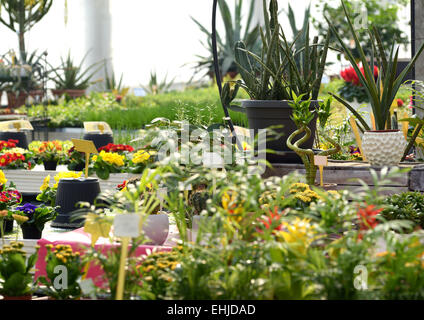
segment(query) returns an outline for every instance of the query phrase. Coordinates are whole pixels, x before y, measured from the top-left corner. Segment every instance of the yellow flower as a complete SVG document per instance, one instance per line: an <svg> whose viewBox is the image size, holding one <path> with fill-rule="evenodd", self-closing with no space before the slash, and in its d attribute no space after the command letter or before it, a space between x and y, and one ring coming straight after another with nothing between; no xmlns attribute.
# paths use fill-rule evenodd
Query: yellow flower
<svg viewBox="0 0 424 320"><path fill-rule="evenodd" d="M309 185L304 183L296 183L290 186L290 193L293 194L300 192L303 192L310 189Z"/></svg>
<svg viewBox="0 0 424 320"><path fill-rule="evenodd" d="M98 156L97 155L93 155L91 159L92 162L96 162L98 158Z"/></svg>
<svg viewBox="0 0 424 320"><path fill-rule="evenodd" d="M242 220L241 213L243 212L243 208L240 204L238 207L236 201L237 195L235 192L231 192L231 197L229 193L225 192L221 198L222 206L230 215L230 218L233 218L236 222L240 222Z"/></svg>
<svg viewBox="0 0 424 320"><path fill-rule="evenodd" d="M145 162L150 159L150 155L147 151L143 150L140 150L136 153L135 153L132 159L132 162L135 164L137 164Z"/></svg>
<svg viewBox="0 0 424 320"><path fill-rule="evenodd" d="M49 175L44 178L42 186L40 187L40 191L42 191L46 190L49 186L50 179L50 175Z"/></svg>
<svg viewBox="0 0 424 320"><path fill-rule="evenodd" d="M103 149L98 156L98 157L96 157L94 161L97 161L99 157L104 161L110 164L112 164L118 166L123 166L125 157L124 155L121 155L117 153L109 152L105 152Z"/></svg>
<svg viewBox="0 0 424 320"><path fill-rule="evenodd" d="M57 188L59 183L60 179L67 178L80 178L82 174L82 172L66 171L68 172L59 172L54 178L54 179L56 182L53 187L53 188Z"/></svg>
<svg viewBox="0 0 424 320"><path fill-rule="evenodd" d="M29 218L25 216L14 214L12 214L13 219L16 220L18 224L22 224L27 221L28 221Z"/></svg>
<svg viewBox="0 0 424 320"><path fill-rule="evenodd" d="M1 169L0 172L0 184L6 184L8 180L7 180L3 171Z"/></svg>
<svg viewBox="0 0 424 320"><path fill-rule="evenodd" d="M283 222L283 231L279 231L278 235L282 237L284 241L295 246L300 253L306 253L306 250L312 242L316 239L315 232L315 226L311 224L309 219L301 219L296 216L296 219L290 223L286 222Z"/></svg>

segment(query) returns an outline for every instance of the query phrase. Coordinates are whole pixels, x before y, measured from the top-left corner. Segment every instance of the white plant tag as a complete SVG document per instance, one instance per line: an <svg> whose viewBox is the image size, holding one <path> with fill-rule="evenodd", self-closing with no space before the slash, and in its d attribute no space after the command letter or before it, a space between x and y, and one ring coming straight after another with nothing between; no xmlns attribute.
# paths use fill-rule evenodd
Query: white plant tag
<svg viewBox="0 0 424 320"><path fill-rule="evenodd" d="M119 214L115 216L114 223L114 235L118 237L129 237L133 238L138 237L140 233L139 228L140 220L140 216L137 214Z"/></svg>

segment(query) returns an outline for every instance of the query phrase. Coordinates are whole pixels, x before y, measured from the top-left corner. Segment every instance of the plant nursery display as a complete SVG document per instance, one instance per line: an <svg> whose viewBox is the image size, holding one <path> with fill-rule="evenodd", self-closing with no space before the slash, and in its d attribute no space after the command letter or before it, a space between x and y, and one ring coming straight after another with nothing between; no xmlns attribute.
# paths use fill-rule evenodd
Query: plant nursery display
<svg viewBox="0 0 424 320"><path fill-rule="evenodd" d="M12 215L17 222L22 216L28 219L24 222L19 224L22 229L24 239L41 239L43 229L46 223L55 219L57 215L56 207L41 205L40 206L29 204L31 203L25 203L24 205L16 207L12 210Z"/></svg>

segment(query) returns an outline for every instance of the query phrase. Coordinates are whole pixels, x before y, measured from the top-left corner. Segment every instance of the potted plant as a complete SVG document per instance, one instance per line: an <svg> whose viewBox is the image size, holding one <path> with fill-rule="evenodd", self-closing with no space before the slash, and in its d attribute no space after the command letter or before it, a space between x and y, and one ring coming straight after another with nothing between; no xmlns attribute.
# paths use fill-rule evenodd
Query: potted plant
<svg viewBox="0 0 424 320"><path fill-rule="evenodd" d="M19 224L22 230L24 240L25 239L41 239L43 229L46 223L55 219L57 215L56 207L47 206L43 205L38 206L30 203L27 203L22 206L19 206L14 209L12 215L15 219L19 220L19 216L27 217L28 219L24 222Z"/></svg>
<svg viewBox="0 0 424 320"><path fill-rule="evenodd" d="M341 1L347 21L358 51L364 72L363 75L356 62L353 52L343 41L337 30L327 17L325 17L332 31L336 36L342 47L347 58L350 62L355 70L360 82L363 86L369 98L375 122L376 130L372 130L360 114L344 99L331 92L332 97L333 96L354 114L358 120L361 128L364 132L362 145L365 156L371 165L396 165L401 161L406 143L405 138L402 132L391 127L392 122L390 109L397 93L406 75L411 69L423 51L424 49L424 43L419 49L408 65L397 78L396 75L398 64L399 48L395 49L395 44L393 43L388 56L382 43L379 31L374 27L372 32L369 32L371 40L371 59L368 61L348 13L345 3ZM374 76L374 65L378 65L380 72L376 82Z"/></svg>
<svg viewBox="0 0 424 320"><path fill-rule="evenodd" d="M302 149L301 145L311 137L311 130L308 125L314 118L314 112L310 111L311 100L302 100L302 96L297 97L294 93L294 101L289 103L293 110L292 119L295 123L298 129L293 132L287 139L287 146L300 156L304 164L306 171L306 179L308 184L312 186L316 184L315 183L317 168L314 161L315 153L312 149ZM331 100L328 99L326 103L321 103L319 110L317 110L319 121L321 128L324 129L327 121L330 115L330 110ZM341 151L341 146L332 139L325 135L324 130L322 130L321 135L327 141L334 145L334 148L318 152L317 156L328 156L332 154L335 154ZM303 134L303 137L295 142L293 142L296 136Z"/></svg>
<svg viewBox="0 0 424 320"><path fill-rule="evenodd" d="M71 245L58 245L54 246L47 243L46 247L47 253L45 258L46 264L46 276L40 276L37 281L44 286L40 286L40 290L51 299L60 300L77 300L82 296L82 292L78 282L84 274L84 265L81 260L80 253L73 251ZM58 266L64 266L67 271L67 284L66 288L58 288L54 284L54 280L57 276L56 270Z"/></svg>
<svg viewBox="0 0 424 320"><path fill-rule="evenodd" d="M3 296L3 300L31 300L32 297L31 292L31 285L33 277L31 273L37 259L38 253L38 247L36 250L27 260L26 256L26 252L22 249L24 245L22 242L11 242L10 245L4 245L0 253L0 276L3 281L2 285L0 288L0 292Z"/></svg>
<svg viewBox="0 0 424 320"><path fill-rule="evenodd" d="M75 65L71 57L70 53L69 51L66 60L61 57L61 66L58 68L53 70L55 76L50 79L55 82L56 89L51 91L54 95L59 97L65 94L70 98L75 98L84 96L88 87L93 83L91 80L94 75L99 69L97 68L93 70L99 63L96 63L91 65L84 70L82 66L84 62L87 55L83 57L83 58L79 65ZM59 69L62 72L58 72Z"/></svg>
<svg viewBox="0 0 424 320"><path fill-rule="evenodd" d="M33 150L36 156L37 160L39 164L43 163L45 170L51 170L55 171L58 163L64 156L64 152L62 144L58 141L46 141L42 142L38 148L34 148Z"/></svg>
<svg viewBox="0 0 424 320"><path fill-rule="evenodd" d="M103 150L97 155L93 155L91 160L92 162L90 165L90 171L94 171L99 178L104 180L108 179L111 173L120 173L125 171L125 167L127 160L125 156L117 153L111 152L107 152Z"/></svg>
<svg viewBox="0 0 424 320"><path fill-rule="evenodd" d="M240 85L249 95L251 99L242 101L241 107L235 108L239 111L244 111L247 115L250 129L256 130L269 128L276 125L283 126L283 129L276 130L279 135L286 135L266 144L267 148L277 151L284 151L284 156L267 154L267 160L271 162L300 162L299 157L287 147L286 140L288 135L297 129L291 118L292 110L288 102L293 100L293 93L306 99L312 99L311 107L316 106L322 78L326 63L327 54L329 46L329 35L322 46L318 41L318 37L315 37L312 45L310 44L309 25L303 38L304 43L299 43L300 33L296 37L293 44L289 43L278 21L278 7L277 0L270 0L269 14L264 9L265 28L262 32L262 52L260 56L246 50L245 44L241 41L236 43L235 58L243 81ZM306 143L306 147L312 148L315 131L315 119L309 124L312 133L310 138ZM295 50L295 43L302 49Z"/></svg>
<svg viewBox="0 0 424 320"><path fill-rule="evenodd" d="M0 214L0 228L2 239L4 238L4 232L11 232L13 229L13 219L9 210L13 206L19 204L22 200L22 196L17 190L13 182L10 182L8 187L7 184L7 180L3 172L0 169Z"/></svg>

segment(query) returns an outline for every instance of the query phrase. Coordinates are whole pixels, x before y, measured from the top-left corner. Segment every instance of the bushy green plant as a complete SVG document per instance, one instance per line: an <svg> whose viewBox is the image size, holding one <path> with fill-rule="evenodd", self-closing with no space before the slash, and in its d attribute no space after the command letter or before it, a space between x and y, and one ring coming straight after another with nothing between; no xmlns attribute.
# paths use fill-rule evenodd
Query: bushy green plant
<svg viewBox="0 0 424 320"><path fill-rule="evenodd" d="M37 259L38 254L38 250L27 258L26 257L26 252L22 249L24 245L22 242L11 242L10 245L3 245L3 247L0 251L0 277L3 281L0 285L0 293L5 296L16 297L31 295L31 285L33 276L31 273Z"/></svg>
<svg viewBox="0 0 424 320"><path fill-rule="evenodd" d="M395 194L387 198L385 202L387 204L387 208L381 213L387 220L410 220L416 225L424 229L424 195L419 192L407 192L399 194Z"/></svg>

